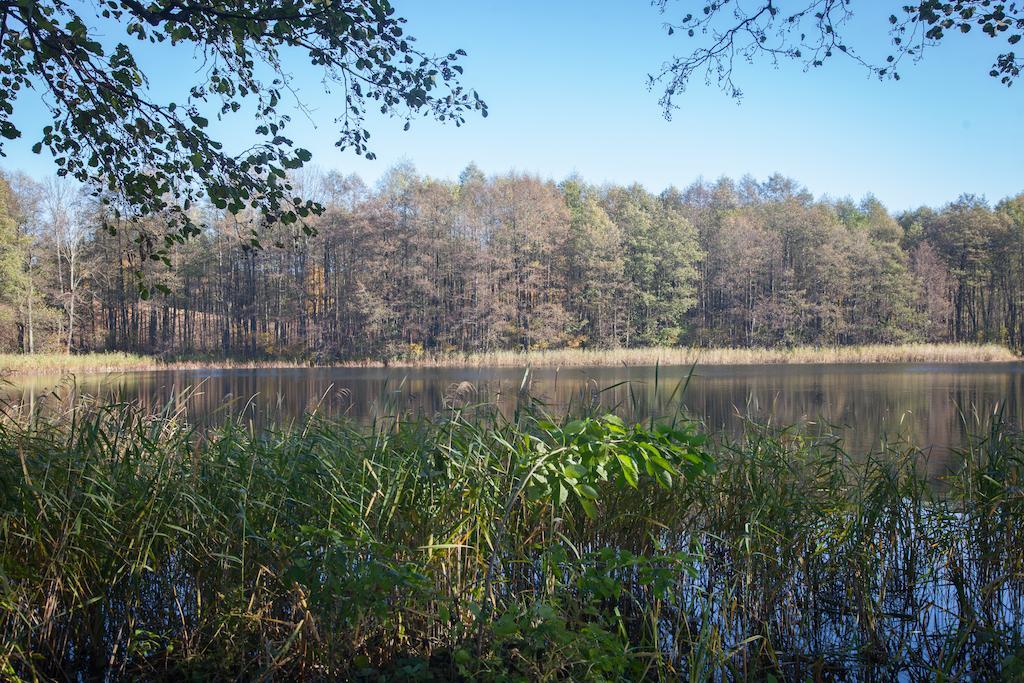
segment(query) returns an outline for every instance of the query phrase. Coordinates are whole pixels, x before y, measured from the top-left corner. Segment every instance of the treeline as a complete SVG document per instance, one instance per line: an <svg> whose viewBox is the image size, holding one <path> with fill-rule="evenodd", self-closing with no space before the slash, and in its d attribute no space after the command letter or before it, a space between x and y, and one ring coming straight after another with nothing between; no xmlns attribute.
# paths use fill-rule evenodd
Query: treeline
<svg viewBox="0 0 1024 683"><path fill-rule="evenodd" d="M487 177L471 164L456 181L425 178L406 165L392 169L374 189L353 176L310 172L299 179L304 193L328 207L309 237L297 226L263 225L259 216L202 210L203 234L171 251L172 268L139 258L129 230L104 231L98 204L67 184L8 174L0 186L0 348L10 351L117 350L174 355L288 356L320 359L410 357L421 353L565 347L633 347L660 344L739 346L837 345L921 341L1001 342L1020 350L1024 336L1024 194L992 205L968 195L940 209L925 208L893 216L876 200L818 200L789 178L722 180L653 194L638 185L594 187L574 177L559 184L519 173ZM161 282L170 292L145 299L137 273L144 283ZM253 247L253 231L260 235L263 248Z"/></svg>

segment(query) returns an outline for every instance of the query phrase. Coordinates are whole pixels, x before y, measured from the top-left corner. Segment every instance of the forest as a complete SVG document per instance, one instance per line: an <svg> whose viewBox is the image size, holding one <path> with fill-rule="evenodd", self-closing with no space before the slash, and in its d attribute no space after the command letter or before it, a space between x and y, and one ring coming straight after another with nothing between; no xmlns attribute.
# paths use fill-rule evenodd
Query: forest
<svg viewBox="0 0 1024 683"><path fill-rule="evenodd" d="M654 194L640 186L594 186L575 176L559 183L516 172L489 176L471 163L455 181L423 177L406 163L392 168L373 188L355 176L307 169L294 176L295 187L327 209L305 223L269 224L256 212L231 213L206 206L192 210L201 234L170 249L168 264L147 258L124 225L95 196L66 181L8 173L0 177L0 352L123 351L174 358L209 355L237 358L294 358L321 362L507 349L644 347L654 345L769 347L915 342L996 342L1019 350L1024 344L1024 194L994 203L967 194L944 206L892 214L871 195L861 200L816 198L796 181L777 174L764 181L724 178Z"/></svg>

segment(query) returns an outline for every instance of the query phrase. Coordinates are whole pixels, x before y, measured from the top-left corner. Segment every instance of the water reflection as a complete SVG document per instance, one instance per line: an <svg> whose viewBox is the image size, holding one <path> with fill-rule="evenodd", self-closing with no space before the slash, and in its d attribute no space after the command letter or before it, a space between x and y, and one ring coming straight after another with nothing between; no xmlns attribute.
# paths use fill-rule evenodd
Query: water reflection
<svg viewBox="0 0 1024 683"><path fill-rule="evenodd" d="M999 409L1014 425L1024 423L1024 363L955 365L743 366L698 367L683 391L690 368L681 367L537 369L526 373L521 369L384 369L376 368L213 370L174 370L60 378L51 376L19 377L0 392L31 409L66 407L70 398L87 394L103 402L138 401L148 410L171 408L179 411L184 419L200 425L212 425L230 415L244 414L256 426L287 424L312 411L364 419L406 411L431 414L457 404L492 403L512 413L527 393L543 402L556 414L582 406L605 405L628 417L641 418L674 412L680 397L690 413L703 419L710 428L738 432L745 418L782 424L801 424L812 430L831 424L845 437L849 450L866 452L884 436L898 435L924 447L946 448L963 444L965 424Z"/></svg>

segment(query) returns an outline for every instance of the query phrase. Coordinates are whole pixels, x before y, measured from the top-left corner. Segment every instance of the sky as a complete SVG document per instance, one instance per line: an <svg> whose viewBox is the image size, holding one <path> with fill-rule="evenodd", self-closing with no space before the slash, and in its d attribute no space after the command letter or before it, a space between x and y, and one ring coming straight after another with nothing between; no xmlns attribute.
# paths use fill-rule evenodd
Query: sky
<svg viewBox="0 0 1024 683"><path fill-rule="evenodd" d="M370 118L371 148L378 157L372 162L333 147L341 93L325 93L317 71L299 61L292 62L298 95L311 112L308 117L296 109L289 133L297 145L311 150L316 167L357 173L372 183L396 163L411 162L421 174L452 179L471 161L490 174L516 170L559 180L575 173L595 184L640 182L652 191L725 176L765 178L776 172L792 177L818 196L861 198L871 192L895 212L923 205L940 206L968 192L994 201L1024 191L1024 175L1020 160L1024 145L1024 81L1009 89L987 75L995 55L1006 45L975 32L963 37L958 33L928 51L921 63L904 65L900 81L879 81L850 60L836 59L808 72L796 63L742 65L736 77L745 94L739 104L716 87L696 80L678 99L679 109L668 122L657 103L661 91L648 89L648 76L674 55L686 53L693 44L681 32L669 37L662 26L666 18L645 0L535 1L393 0L420 49L442 53L464 48L465 84L477 90L490 106L487 119L473 114L462 128L417 118L407 133L400 119ZM190 49L134 45L151 78L150 94L159 101L183 102L201 73ZM41 176L55 172L52 160L29 150L46 118L43 107L30 92L19 98L16 121L27 134L9 146L0 167ZM848 39L863 53L883 58L888 52L887 5L900 6L903 0L857 0ZM242 114L213 128L232 147L243 147L253 126ZM668 7L676 15L701 3L697 0L679 0Z"/></svg>

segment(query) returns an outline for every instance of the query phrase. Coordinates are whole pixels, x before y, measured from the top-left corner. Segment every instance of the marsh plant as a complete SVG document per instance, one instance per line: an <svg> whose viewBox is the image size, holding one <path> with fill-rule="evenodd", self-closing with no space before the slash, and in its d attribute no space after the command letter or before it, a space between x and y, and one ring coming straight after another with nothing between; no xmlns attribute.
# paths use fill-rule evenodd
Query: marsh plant
<svg viewBox="0 0 1024 683"><path fill-rule="evenodd" d="M706 439L698 424L679 418L632 424L600 412L554 420L538 408L507 417L482 409L455 410L431 419L391 419L360 425L314 417L288 430L254 432L237 423L201 432L125 404L27 421L12 418L0 424L0 664L9 678L200 679L215 677L383 680L912 680L1013 679L1024 671L1024 530L1024 439L995 420L958 455L947 477L929 478L920 450L892 445L869 455L848 456L837 439L751 425L743 439Z"/></svg>

